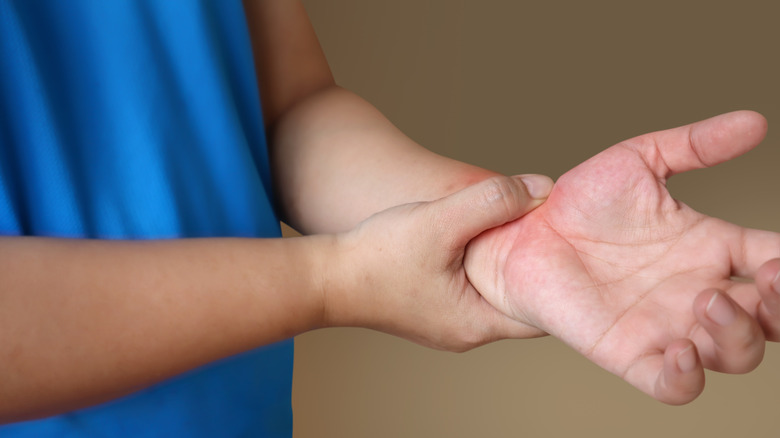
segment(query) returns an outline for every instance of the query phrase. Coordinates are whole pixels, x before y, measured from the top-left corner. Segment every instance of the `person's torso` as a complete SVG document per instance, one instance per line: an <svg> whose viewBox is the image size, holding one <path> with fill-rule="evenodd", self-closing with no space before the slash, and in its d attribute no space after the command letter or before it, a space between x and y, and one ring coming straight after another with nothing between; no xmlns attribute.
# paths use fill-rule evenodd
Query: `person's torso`
<svg viewBox="0 0 780 438"><path fill-rule="evenodd" d="M0 235L31 235L74 238L143 239L228 236L279 237L279 222L274 212L266 147L255 74L241 1L78 0L63 2L51 0L9 0L0 2ZM292 341L286 341L208 366L113 402L56 417L0 427L0 436L291 436L290 392L292 365Z"/></svg>

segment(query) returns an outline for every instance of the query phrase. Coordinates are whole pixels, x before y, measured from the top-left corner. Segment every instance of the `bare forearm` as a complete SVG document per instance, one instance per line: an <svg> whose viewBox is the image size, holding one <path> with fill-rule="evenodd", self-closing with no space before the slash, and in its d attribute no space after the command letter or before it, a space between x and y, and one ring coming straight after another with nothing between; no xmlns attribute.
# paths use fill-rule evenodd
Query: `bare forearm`
<svg viewBox="0 0 780 438"><path fill-rule="evenodd" d="M463 350L499 338L539 335L495 310L471 287L461 263L467 243L485 230L512 221L539 205L547 192L531 196L519 178L498 177L470 187L438 201L405 205L382 212L349 232L288 239L204 239L153 241L99 241L22 237L0 238L0 397L0 422L20 420L71 410L113 398L203 364L318 327L331 326L360 326L384 331L436 348Z"/></svg>
<svg viewBox="0 0 780 438"><path fill-rule="evenodd" d="M322 318L322 292L318 276L320 255L327 253L329 236L294 239L208 239L132 242L13 238L0 238L0 372L0 423L64 411L112 398L219 358L225 357L317 327Z"/></svg>
<svg viewBox="0 0 780 438"><path fill-rule="evenodd" d="M437 155L421 147L404 135L370 104L352 93L337 86L311 24L301 3L296 0L244 0L256 63L265 119L270 138L270 149L274 174L285 221L304 233L330 232L347 230L370 215L393 206L410 202L437 199L488 177L493 173Z"/></svg>
<svg viewBox="0 0 780 438"><path fill-rule="evenodd" d="M370 215L387 208L405 203L437 199L496 174L489 171L438 155L422 147L406 136L369 103L347 90L334 86L323 89L300 102L280 119L273 132L271 154L272 163L286 221L301 231L307 233L340 231L350 228Z"/></svg>

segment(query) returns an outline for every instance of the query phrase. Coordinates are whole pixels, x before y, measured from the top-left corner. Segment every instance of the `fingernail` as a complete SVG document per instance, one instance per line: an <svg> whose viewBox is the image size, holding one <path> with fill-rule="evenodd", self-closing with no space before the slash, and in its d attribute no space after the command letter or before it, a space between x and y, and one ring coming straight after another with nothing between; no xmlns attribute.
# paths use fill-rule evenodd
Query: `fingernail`
<svg viewBox="0 0 780 438"><path fill-rule="evenodd" d="M730 325L736 319L736 311L733 306L728 300L721 296L721 294L716 292L710 300L706 308L706 312L709 318L719 325L724 326Z"/></svg>
<svg viewBox="0 0 780 438"><path fill-rule="evenodd" d="M520 177L526 188L530 196L536 199L542 199L547 197L550 193L553 187L553 182L549 177L541 175L525 175Z"/></svg>
<svg viewBox="0 0 780 438"><path fill-rule="evenodd" d="M772 282L772 287L776 293L780 293L780 273L779 271L777 275Z"/></svg>
<svg viewBox="0 0 780 438"><path fill-rule="evenodd" d="M682 350L677 354L677 363L679 368L683 373L687 373L692 371L695 369L697 360L692 345L690 345Z"/></svg>

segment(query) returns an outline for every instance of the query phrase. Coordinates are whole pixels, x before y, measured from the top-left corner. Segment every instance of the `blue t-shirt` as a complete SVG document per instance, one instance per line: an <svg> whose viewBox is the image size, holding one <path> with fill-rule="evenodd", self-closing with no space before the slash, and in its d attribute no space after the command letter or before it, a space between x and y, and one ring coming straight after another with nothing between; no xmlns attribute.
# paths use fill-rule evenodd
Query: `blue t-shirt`
<svg viewBox="0 0 780 438"><path fill-rule="evenodd" d="M1 0L0 5L0 234L112 239L147 239L218 236L279 237L279 224L273 208L267 153L254 66L241 0L109 0ZM290 394L293 346L290 340L221 361L115 401L51 418L1 426L0 437L168 437L291 436Z"/></svg>

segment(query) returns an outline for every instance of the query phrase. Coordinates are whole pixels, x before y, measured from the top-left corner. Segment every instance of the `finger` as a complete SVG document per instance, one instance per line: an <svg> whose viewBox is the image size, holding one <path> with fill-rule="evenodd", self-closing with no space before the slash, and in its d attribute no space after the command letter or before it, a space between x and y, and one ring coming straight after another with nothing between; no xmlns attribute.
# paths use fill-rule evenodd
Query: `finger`
<svg viewBox="0 0 780 438"><path fill-rule="evenodd" d="M732 273L737 276L747 278L755 278L760 267L769 260L780 257L780 233L753 229L745 229L735 225L729 224L733 231L723 234L734 236L729 242L729 248L732 264Z"/></svg>
<svg viewBox="0 0 780 438"><path fill-rule="evenodd" d="M745 373L751 371L760 363L763 358L765 347L765 338L758 321L742 308L730 297L726 293L711 288L699 294L694 301L694 314L704 332L700 330L695 333L693 340L697 343L704 366L709 369L727 373ZM707 336L711 339L710 343Z"/></svg>
<svg viewBox="0 0 780 438"><path fill-rule="evenodd" d="M688 403L700 395L704 388L705 379L704 371L695 346L690 340L679 340L671 343L663 354L659 353L649 355L636 362L625 376L627 381L654 398L667 404L678 405Z"/></svg>
<svg viewBox="0 0 780 438"><path fill-rule="evenodd" d="M665 179L682 172L700 168L710 167L738 156L752 149L764 138L767 128L766 119L760 114L750 111L738 111L721 115L685 126L643 135L625 143L640 152L657 177Z"/></svg>
<svg viewBox="0 0 780 438"><path fill-rule="evenodd" d="M755 277L755 281L761 300L757 311L759 322L767 339L776 342L780 341L780 259L773 259L764 264L758 271Z"/></svg>
<svg viewBox="0 0 780 438"><path fill-rule="evenodd" d="M437 221L445 226L439 228L443 234L439 238L451 240L451 247L462 247L475 237L485 230L499 226L523 216L541 204L551 191L553 183L549 177L538 175L523 175L514 177L492 177L430 204Z"/></svg>
<svg viewBox="0 0 780 438"><path fill-rule="evenodd" d="M671 344L665 352L663 362L663 371L656 381L655 390L655 397L659 400L669 404L677 405L687 403L695 399L703 391L705 380L703 368L695 346L690 340L680 340Z"/></svg>

